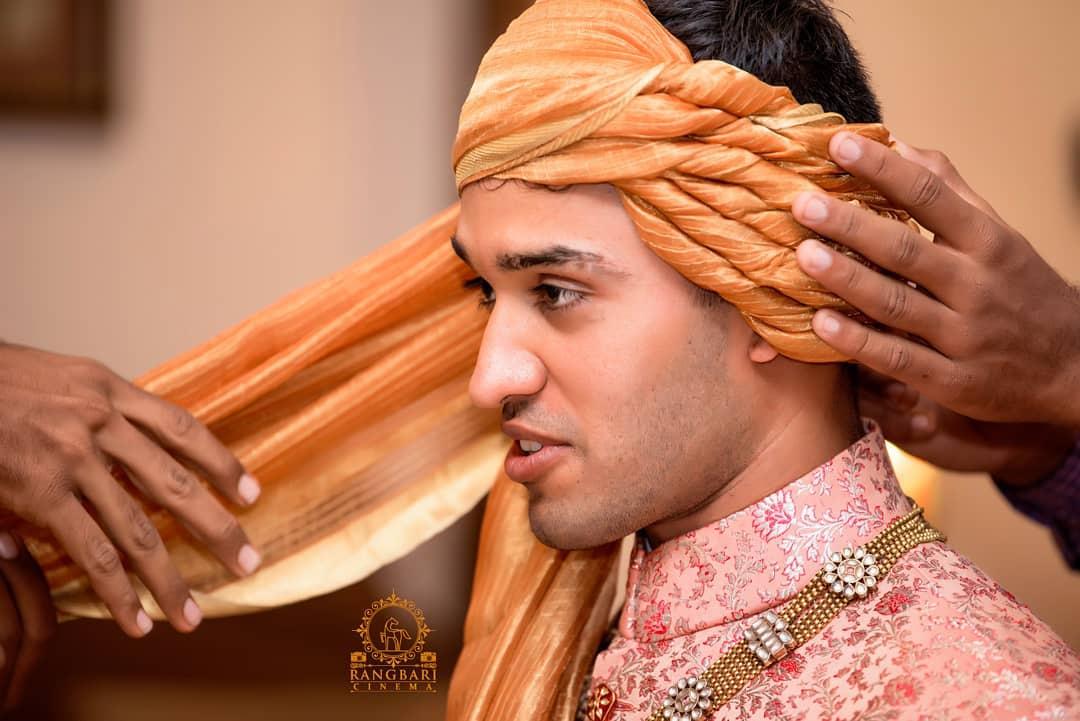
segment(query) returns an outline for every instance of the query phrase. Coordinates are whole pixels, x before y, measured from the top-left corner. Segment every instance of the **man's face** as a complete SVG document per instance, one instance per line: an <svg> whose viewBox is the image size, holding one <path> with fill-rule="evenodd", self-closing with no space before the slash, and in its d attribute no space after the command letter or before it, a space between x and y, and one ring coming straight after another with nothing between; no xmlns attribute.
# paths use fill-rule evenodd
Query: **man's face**
<svg viewBox="0 0 1080 721"><path fill-rule="evenodd" d="M612 185L577 185L558 192L510 181L500 185L473 183L463 191L455 248L478 274L479 293L494 301L470 385L471 400L480 407L502 409L505 431L514 438L540 440L546 447L528 457L516 440L507 458L507 473L528 489L531 530L546 545L565 549L597 546L657 523L688 514L709 500L748 463L751 451L752 364L746 357L752 333L730 305L707 308L694 301L694 286L644 246Z"/></svg>

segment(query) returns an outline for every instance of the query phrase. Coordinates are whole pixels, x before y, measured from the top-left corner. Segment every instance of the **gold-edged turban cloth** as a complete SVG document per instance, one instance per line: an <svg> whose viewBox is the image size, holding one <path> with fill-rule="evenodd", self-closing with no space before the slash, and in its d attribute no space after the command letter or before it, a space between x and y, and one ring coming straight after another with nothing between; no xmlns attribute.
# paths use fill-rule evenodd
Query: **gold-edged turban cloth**
<svg viewBox="0 0 1080 721"><path fill-rule="evenodd" d="M738 309L755 332L788 357L813 363L844 359L811 331L813 310L828 307L853 315L852 308L801 271L794 255L799 242L817 235L797 223L789 211L798 192L816 189L895 218L908 219L874 191L829 160L828 141L838 130L849 130L884 143L890 134L881 124L845 124L843 116L796 102L787 88L771 86L737 68L717 60L693 61L689 49L657 22L642 0L541 0L514 21L485 55L461 114L452 156L458 190L484 177L511 178L549 185L609 183L615 186L643 241L661 258L696 285L715 291Z"/></svg>
<svg viewBox="0 0 1080 721"><path fill-rule="evenodd" d="M472 408L466 390L486 319L462 284L471 273L449 249L458 214L457 203L366 258L282 300L138 380L145 388L189 409L231 448L265 488L255 507L234 510L265 559L261 570L250 578L235 580L165 512L147 504L147 511L208 617L275 607L342 588L403 555L466 513L489 491L463 648L450 691L448 717L454 721L570 719L612 606L618 543L587 551L557 551L539 544L529 531L525 493L499 471L508 443L499 431L497 414ZM692 62L689 51L636 0L541 0L510 25L484 58L465 107L453 155L458 188L483 177L518 178L542 184L613 183L646 244L693 282L716 291L741 310L753 328L786 355L815 362L837 359L810 332L813 307L846 308L797 270L792 250L809 234L788 213L795 192L817 188L849 201L906 219L828 160L827 140L844 127L883 142L888 132L879 125L852 125L720 61ZM47 576L57 608L73 616L106 617L85 577L42 528L16 523ZM142 600L153 617L162 615L141 585Z"/></svg>

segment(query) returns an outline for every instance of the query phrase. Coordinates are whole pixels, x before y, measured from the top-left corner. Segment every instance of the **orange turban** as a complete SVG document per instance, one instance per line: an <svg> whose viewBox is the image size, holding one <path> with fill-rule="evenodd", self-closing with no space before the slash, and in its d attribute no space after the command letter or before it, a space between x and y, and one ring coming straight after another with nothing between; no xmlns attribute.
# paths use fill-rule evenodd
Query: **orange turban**
<svg viewBox="0 0 1080 721"><path fill-rule="evenodd" d="M542 545L529 532L525 493L498 471L508 444L498 431L498 414L471 408L466 387L486 319L461 283L470 274L448 245L459 212L456 204L365 259L282 300L139 380L147 389L192 410L263 483L264 492L255 507L235 510L250 538L263 551L263 569L249 579L234 579L158 507L146 508L208 617L276 606L342 588L411 550L468 511L495 484L486 508L463 651L450 688L448 719L573 719L581 684L612 608L618 543L587 551L560 552ZM692 62L689 51L656 21L641 0L541 0L517 19L486 54L464 107L453 156L458 189L483 177L516 178L543 184L612 183L647 245L695 284L714 290L738 308L755 330L787 356L813 362L838 359L809 330L813 307L847 308L797 269L793 249L810 234L788 212L795 193L816 188L880 212L907 219L827 159L828 138L846 128L883 142L888 132L880 125L852 125L720 61ZM58 609L77 616L106 616L84 577L44 530L24 523L19 528L44 569ZM162 617L144 589L139 589L152 616Z"/></svg>
<svg viewBox="0 0 1080 721"><path fill-rule="evenodd" d="M829 307L853 314L851 307L799 270L794 250L806 238L818 236L795 221L789 209L799 191L818 190L906 221L907 215L888 206L887 200L828 160L828 142L837 131L848 130L885 143L889 133L881 124L845 124L842 116L797 103L787 88L770 86L738 68L716 60L693 61L689 50L656 20L642 0L540 0L511 24L485 55L461 114L452 156L458 190L482 177L513 178L543 184L609 183L615 186L641 237L656 254L693 283L714 291L738 308L752 329L787 357L812 362L843 360L811 331L811 318L816 308Z"/></svg>

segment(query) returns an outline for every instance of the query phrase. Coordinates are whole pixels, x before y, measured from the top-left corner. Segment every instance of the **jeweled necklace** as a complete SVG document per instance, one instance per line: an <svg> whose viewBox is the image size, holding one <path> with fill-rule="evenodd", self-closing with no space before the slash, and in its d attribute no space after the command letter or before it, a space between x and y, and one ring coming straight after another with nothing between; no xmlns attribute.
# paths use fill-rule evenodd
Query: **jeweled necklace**
<svg viewBox="0 0 1080 721"><path fill-rule="evenodd" d="M916 506L912 511L888 525L881 533L864 545L832 554L819 572L779 613L767 611L744 630L744 639L720 657L699 675L682 678L670 688L662 703L652 712L647 721L699 721L709 716L714 709L725 704L766 668L812 638L849 603L864 598L872 592L899 558L919 544L944 540L944 536L923 519L923 509Z"/></svg>

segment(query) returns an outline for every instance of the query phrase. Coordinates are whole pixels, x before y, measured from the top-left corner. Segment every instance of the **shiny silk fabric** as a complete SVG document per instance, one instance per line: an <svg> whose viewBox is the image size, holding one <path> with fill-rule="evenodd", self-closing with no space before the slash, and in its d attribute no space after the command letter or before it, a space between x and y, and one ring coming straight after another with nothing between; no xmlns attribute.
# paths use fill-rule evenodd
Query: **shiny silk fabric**
<svg viewBox="0 0 1080 721"><path fill-rule="evenodd" d="M299 291L140 379L142 386L194 411L263 483L263 495L253 508L234 510L265 558L261 571L236 581L159 508L147 510L207 615L242 613L289 603L344 587L408 552L461 516L489 491L463 650L451 684L448 717L454 721L572 719L586 671L611 614L618 544L569 553L541 546L529 532L525 494L499 471L508 444L498 431L498 415L471 407L466 387L486 319L462 285L470 273L448 246L459 213L456 204L351 267ZM880 125L844 125L842 119L719 61L692 62L689 51L658 23L639 0L542 0L517 19L486 54L464 108L453 155L458 189L488 176L552 184L612 182L647 245L686 277L733 302L756 331L793 359L824 362L838 359L809 330L814 307L848 308L798 270L793 249L811 233L791 219L790 204L797 191L817 188L892 217L908 218L827 159L828 138L846 128L883 142L889 133ZM84 576L43 530L24 524L19 529L44 568L58 608L74 616L105 617ZM160 618L153 600L142 590L147 609Z"/></svg>
<svg viewBox="0 0 1080 721"><path fill-rule="evenodd" d="M458 190L485 177L512 178L543 184L609 183L615 186L643 241L662 259L695 284L712 290L737 307L753 330L786 356L811 363L843 360L813 333L810 320L816 308L829 307L854 315L852 308L800 271L794 253L800 242L816 234L795 222L789 208L800 191L821 190L889 217L910 220L879 194L835 165L828 157L828 141L837 131L848 130L885 143L890 133L880 124L845 124L842 116L796 102L787 88L767 85L748 73L718 60L692 61L690 51L653 17L642 0L540 0L513 22L484 57L461 114L453 155Z"/></svg>
<svg viewBox="0 0 1080 721"><path fill-rule="evenodd" d="M146 509L207 616L220 616L278 606L342 588L401 556L466 513L489 491L508 445L499 430L497 414L476 409L469 403L467 384L485 321L463 284L469 270L453 254L447 241L458 219L455 205L367 258L288 297L140 379L140 385L188 408L225 442L262 482L264 491L254 508L232 508L264 558L263 568L252 577L237 580L198 545L173 518L155 506ZM108 613L92 592L84 575L42 529L24 523L20 529L45 572L59 611L75 616L105 617ZM150 615L162 618L152 598L138 586Z"/></svg>

